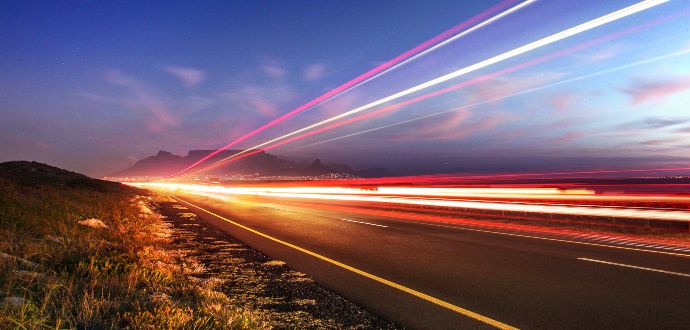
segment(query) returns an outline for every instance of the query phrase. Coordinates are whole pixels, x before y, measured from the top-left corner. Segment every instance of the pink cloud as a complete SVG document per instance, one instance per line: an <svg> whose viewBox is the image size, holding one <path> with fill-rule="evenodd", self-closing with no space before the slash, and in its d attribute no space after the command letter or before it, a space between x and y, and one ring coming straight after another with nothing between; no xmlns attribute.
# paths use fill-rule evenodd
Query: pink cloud
<svg viewBox="0 0 690 330"><path fill-rule="evenodd" d="M687 142L687 139L679 137L675 138L655 139L643 141L642 140L641 144L647 146L669 146L678 145L676 144Z"/></svg>
<svg viewBox="0 0 690 330"><path fill-rule="evenodd" d="M270 84L266 85L247 85L230 92L222 94L231 104L232 107L256 112L263 117L273 117L277 115L282 111L287 111L283 108L295 99L297 95L296 91L291 87L285 84Z"/></svg>
<svg viewBox="0 0 690 330"><path fill-rule="evenodd" d="M42 142L36 142L35 145L38 149L43 150L47 150L52 148L52 145L49 144L41 141Z"/></svg>
<svg viewBox="0 0 690 330"><path fill-rule="evenodd" d="M107 70L104 75L104 79L112 84L126 88L133 93L135 99L126 99L121 102L133 110L139 111L143 108L151 115L151 119L147 124L150 130L156 132L160 132L164 129L178 124L178 119L169 112L163 101L154 96L153 92L144 83L117 70Z"/></svg>
<svg viewBox="0 0 690 330"><path fill-rule="evenodd" d="M441 141L462 140L483 131L489 130L507 122L515 116L504 112L492 113L480 118L475 119L471 119L471 112L465 108L452 113L451 117L445 117L442 119L429 120L422 124L397 134L387 137L393 140L424 140Z"/></svg>
<svg viewBox="0 0 690 330"><path fill-rule="evenodd" d="M655 101L662 101L667 97L690 89L690 76L679 76L665 79L653 80L645 80L639 79L632 82L629 86L622 89L622 91L630 97L632 105L638 105L644 103Z"/></svg>
<svg viewBox="0 0 690 330"><path fill-rule="evenodd" d="M469 93L472 101L477 102L485 101L499 98L526 90L544 85L553 82L562 78L564 74L556 72L542 72L542 73L519 77L505 78L497 78L485 83L480 84L469 90Z"/></svg>
<svg viewBox="0 0 690 330"><path fill-rule="evenodd" d="M206 76L205 72L201 70L191 68L178 66L164 66L162 69L168 73L178 78L184 84L189 87L195 86L204 80Z"/></svg>
<svg viewBox="0 0 690 330"><path fill-rule="evenodd" d="M571 131L563 134L552 139L553 142L558 143L568 143L578 139L587 135L587 133L579 131Z"/></svg>
<svg viewBox="0 0 690 330"><path fill-rule="evenodd" d="M555 110L562 111L568 110L577 100L577 95L573 93L569 92L558 92L560 93L553 94L549 100L549 104L551 104Z"/></svg>
<svg viewBox="0 0 690 330"><path fill-rule="evenodd" d="M318 63L317 63L306 66L303 71L303 78L308 81L315 81L321 79L325 73L327 68L324 64Z"/></svg>

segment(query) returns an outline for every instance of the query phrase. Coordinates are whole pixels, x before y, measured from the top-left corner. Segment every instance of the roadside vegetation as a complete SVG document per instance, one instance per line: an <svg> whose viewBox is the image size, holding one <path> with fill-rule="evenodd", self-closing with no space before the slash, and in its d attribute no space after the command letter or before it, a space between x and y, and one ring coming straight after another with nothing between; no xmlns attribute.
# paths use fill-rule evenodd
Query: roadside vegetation
<svg viewBox="0 0 690 330"><path fill-rule="evenodd" d="M191 329L236 329L265 327L257 317L217 290L214 283L191 276L201 265L188 262L169 247L169 230L160 215L151 210L153 198L142 191L115 183L91 179L81 175L34 162L9 162L0 164L0 328L37 329L76 328Z"/></svg>

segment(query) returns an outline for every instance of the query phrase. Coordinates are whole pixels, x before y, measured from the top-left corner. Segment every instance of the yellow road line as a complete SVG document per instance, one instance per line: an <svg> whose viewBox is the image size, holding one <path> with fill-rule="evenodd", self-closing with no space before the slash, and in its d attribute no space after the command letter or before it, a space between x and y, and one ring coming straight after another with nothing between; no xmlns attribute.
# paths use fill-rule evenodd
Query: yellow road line
<svg viewBox="0 0 690 330"><path fill-rule="evenodd" d="M402 285L380 277L343 263L282 240L256 230L231 220L206 209L191 203L172 195L172 197L182 202L205 212L236 226L268 239L299 251L360 275L427 301L450 310L500 329L517 329L517 328L471 311Z"/></svg>
<svg viewBox="0 0 690 330"><path fill-rule="evenodd" d="M541 240L564 243L599 247L649 253L653 253L678 257L690 258L690 254L665 251L663 250L653 250L641 248L637 248L599 243L576 241L566 239L562 239L545 237L523 234L510 233L498 231L479 229L466 227L462 225L451 222L439 222L447 225L442 225L435 223L431 223L412 220L399 220L394 218L390 218L395 221L409 223L413 223L421 225L449 228L459 230L469 231L492 234L524 238L536 239Z"/></svg>

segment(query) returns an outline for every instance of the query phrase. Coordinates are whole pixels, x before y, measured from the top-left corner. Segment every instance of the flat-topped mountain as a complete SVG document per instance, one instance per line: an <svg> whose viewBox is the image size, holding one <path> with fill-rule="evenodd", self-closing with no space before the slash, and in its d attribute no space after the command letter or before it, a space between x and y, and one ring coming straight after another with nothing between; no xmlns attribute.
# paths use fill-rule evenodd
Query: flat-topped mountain
<svg viewBox="0 0 690 330"><path fill-rule="evenodd" d="M364 177L377 177L389 175L386 170L380 168L359 170L355 170L344 164L326 164L317 159L309 165L300 164L294 161L283 159L268 153L261 151L204 173L206 174L222 176L227 175L250 175L255 174L263 176L318 176L330 174L346 174ZM164 176L174 174L212 153L215 150L191 150L184 157L161 150L155 155L139 160L131 167L115 173L111 176ZM225 150L210 158L196 169L200 169L215 162L238 153L243 150Z"/></svg>

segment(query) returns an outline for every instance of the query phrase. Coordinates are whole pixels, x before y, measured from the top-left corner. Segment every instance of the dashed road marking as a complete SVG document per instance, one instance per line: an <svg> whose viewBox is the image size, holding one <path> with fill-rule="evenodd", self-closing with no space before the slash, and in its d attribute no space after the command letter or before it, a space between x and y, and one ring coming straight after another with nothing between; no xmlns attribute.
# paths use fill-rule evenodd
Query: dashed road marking
<svg viewBox="0 0 690 330"><path fill-rule="evenodd" d="M366 222L360 221L344 218L340 218L339 220L356 223L368 225L380 227L386 228L389 226L377 224Z"/></svg>
<svg viewBox="0 0 690 330"><path fill-rule="evenodd" d="M632 265L612 262L600 260L588 258L583 258L581 257L576 259L580 260L597 263L616 266L628 268L648 271L662 273L666 274L686 277L690 277L690 274L675 272L657 269L651 268Z"/></svg>
<svg viewBox="0 0 690 330"><path fill-rule="evenodd" d="M397 283L375 275L319 254L296 245L279 239L224 217L211 211L191 203L172 195L172 197L179 201L227 222L235 226L280 244L291 248L312 256L329 263L375 281L409 294L426 301L445 308L467 317L484 323L500 329L517 329L517 328L453 304Z"/></svg>

